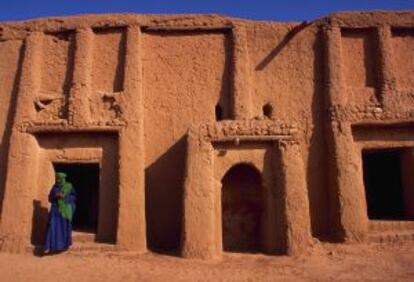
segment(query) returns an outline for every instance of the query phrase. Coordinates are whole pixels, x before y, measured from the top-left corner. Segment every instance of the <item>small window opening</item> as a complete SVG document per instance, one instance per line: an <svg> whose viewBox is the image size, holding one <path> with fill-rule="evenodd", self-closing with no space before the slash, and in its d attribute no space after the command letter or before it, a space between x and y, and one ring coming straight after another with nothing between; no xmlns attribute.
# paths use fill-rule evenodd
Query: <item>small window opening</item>
<svg viewBox="0 0 414 282"><path fill-rule="evenodd" d="M265 117L272 118L273 116L273 109L272 105L271 105L268 103L264 105L262 109L263 110L263 114Z"/></svg>
<svg viewBox="0 0 414 282"><path fill-rule="evenodd" d="M219 121L223 120L223 110L220 104L217 104L215 108L215 117L217 121Z"/></svg>

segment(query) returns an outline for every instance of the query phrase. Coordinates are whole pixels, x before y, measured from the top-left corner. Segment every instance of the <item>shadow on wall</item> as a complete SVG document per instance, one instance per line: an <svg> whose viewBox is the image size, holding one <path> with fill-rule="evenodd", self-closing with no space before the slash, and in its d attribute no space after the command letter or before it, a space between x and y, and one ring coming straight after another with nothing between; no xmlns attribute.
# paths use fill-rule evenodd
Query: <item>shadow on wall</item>
<svg viewBox="0 0 414 282"><path fill-rule="evenodd" d="M124 73L125 69L126 51L126 32L121 31L121 40L119 45L118 58L118 62L115 73L114 90L114 92L121 91L125 88L124 87L123 83L124 83L123 79L125 75Z"/></svg>
<svg viewBox="0 0 414 282"><path fill-rule="evenodd" d="M224 68L222 77L221 81L221 85L219 98L218 105L221 107L222 111L221 119L225 120L230 119L232 115L231 110L231 103L232 103L230 95L232 85L230 82L232 79L232 51L233 53L232 46L232 42L231 37L227 34L225 37L225 57ZM219 121L216 114L216 120Z"/></svg>
<svg viewBox="0 0 414 282"><path fill-rule="evenodd" d="M314 85L310 120L308 121L311 131L309 138L309 152L308 159L304 160L307 170L306 172L311 221L312 232L313 236L323 239L329 236L328 231L328 221L329 209L328 211L327 181L324 168L327 166L325 147L326 141L324 137L325 101L324 77L322 37L318 30L313 47L313 69ZM255 70L260 71L266 68L269 63L293 40L297 34L309 26L313 23L305 21L291 29L273 50L256 66ZM282 248L278 246L279 251Z"/></svg>
<svg viewBox="0 0 414 282"><path fill-rule="evenodd" d="M106 28L102 29L98 28L94 29L95 37L102 37L101 41L104 37L109 36L116 34L120 34L120 38L119 45L117 44L116 48L117 48L116 52L117 56L116 64L114 72L114 77L112 77L113 81L113 89L106 89L114 92L118 92L123 91L124 87L124 80L123 82L125 67L126 42L127 38L126 31L122 28ZM102 52L98 52L99 56L102 57ZM99 75L99 70L95 70L97 75ZM103 43L105 46L109 46L107 43ZM107 53L103 55L109 56Z"/></svg>
<svg viewBox="0 0 414 282"><path fill-rule="evenodd" d="M263 179L266 180L266 185L269 190L269 195L275 200L270 202L274 206L269 208L269 214L267 215L273 223L268 231L270 235L266 242L266 253L280 255L286 254L286 239L284 234L287 224L285 217L286 213L284 203L284 196L285 194L282 188L283 186L283 174L281 170L282 166L281 161L281 157L275 148L272 146L266 150L264 158Z"/></svg>
<svg viewBox="0 0 414 282"><path fill-rule="evenodd" d="M311 24L311 22L303 21L302 23L296 26L287 33L283 39L256 67L255 69L256 71L260 71L264 69L283 49L298 33L307 27Z"/></svg>
<svg viewBox="0 0 414 282"><path fill-rule="evenodd" d="M75 48L76 50L74 35L70 33L69 33L67 34L66 35L67 39L65 39L70 41L70 43L68 53L68 62L66 66L66 70L63 88L63 90L65 98L64 104L62 110L62 118L67 118L69 114L69 95L71 88L73 80L74 66L75 62L74 57L75 59Z"/></svg>
<svg viewBox="0 0 414 282"><path fill-rule="evenodd" d="M313 126L309 141L309 153L307 161L305 159L305 166L307 169L307 181L312 235L322 240L326 240L329 236L328 231L329 216L328 197L328 187L326 171L327 171L327 163L326 156L328 152L326 151L325 126L324 122L326 117L325 104L325 92L324 85L325 71L323 63L324 59L322 35L322 31L318 30L313 46L313 69L314 85L311 109L311 122Z"/></svg>
<svg viewBox="0 0 414 282"><path fill-rule="evenodd" d="M46 236L48 221L48 209L44 207L41 206L41 201L37 200L34 200L33 203L32 229L31 236L31 243L35 246L40 246L44 243Z"/></svg>
<svg viewBox="0 0 414 282"><path fill-rule="evenodd" d="M362 41L362 50L359 50L362 54L363 65L361 66L365 71L365 75L363 85L366 87L374 87L377 85L378 75L375 70L375 66L377 65L377 59L375 54L379 53L377 49L378 47L378 40L379 40L375 34L375 30L371 28L362 28L358 29L352 28L341 28L341 35L344 40L351 40L355 42ZM358 52L358 50L352 50L354 52ZM359 66L355 66L351 65L351 66L359 68ZM351 71L356 69L350 69L347 71ZM348 78L352 79L352 75ZM351 79L349 82L353 82Z"/></svg>
<svg viewBox="0 0 414 282"><path fill-rule="evenodd" d="M145 174L145 182L147 233L148 246L151 250L162 253L174 251L178 251L181 239L183 192L184 179L186 156L186 136L184 135L157 160L146 169Z"/></svg>
<svg viewBox="0 0 414 282"><path fill-rule="evenodd" d="M8 153L10 145L10 139L16 110L17 98L22 70L25 47L23 43L19 51L19 57L17 70L14 79L10 102L6 119L5 129L1 140L0 151L0 163L2 164L0 167L0 219L1 217L2 207L3 203L4 193L7 171L7 165Z"/></svg>

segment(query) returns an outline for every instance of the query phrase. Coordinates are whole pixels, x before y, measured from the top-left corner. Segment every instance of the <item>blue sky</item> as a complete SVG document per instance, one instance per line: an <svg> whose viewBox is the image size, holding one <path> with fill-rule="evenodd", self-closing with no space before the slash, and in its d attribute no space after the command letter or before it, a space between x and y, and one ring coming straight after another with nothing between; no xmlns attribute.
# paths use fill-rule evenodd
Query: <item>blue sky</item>
<svg viewBox="0 0 414 282"><path fill-rule="evenodd" d="M298 21L314 19L336 11L375 10L388 10L393 9L401 10L414 9L414 0L313 0L209 0L0 0L0 21L11 21L28 19L47 16L58 16L91 13L154 13L158 14L175 13L216 13L229 16L260 20L281 21Z"/></svg>

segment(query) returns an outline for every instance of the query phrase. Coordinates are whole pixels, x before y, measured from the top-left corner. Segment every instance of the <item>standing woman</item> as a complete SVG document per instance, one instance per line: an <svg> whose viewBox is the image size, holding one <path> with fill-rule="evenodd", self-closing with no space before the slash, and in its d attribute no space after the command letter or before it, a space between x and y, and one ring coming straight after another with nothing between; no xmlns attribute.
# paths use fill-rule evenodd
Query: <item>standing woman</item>
<svg viewBox="0 0 414 282"><path fill-rule="evenodd" d="M71 183L66 181L66 174L61 172L55 173L55 182L49 194L49 202L51 203L51 207L49 215L49 221L45 249L49 253L67 250L72 244L72 239L71 235L72 229L72 220L76 205L75 206L76 196L75 191Z"/></svg>

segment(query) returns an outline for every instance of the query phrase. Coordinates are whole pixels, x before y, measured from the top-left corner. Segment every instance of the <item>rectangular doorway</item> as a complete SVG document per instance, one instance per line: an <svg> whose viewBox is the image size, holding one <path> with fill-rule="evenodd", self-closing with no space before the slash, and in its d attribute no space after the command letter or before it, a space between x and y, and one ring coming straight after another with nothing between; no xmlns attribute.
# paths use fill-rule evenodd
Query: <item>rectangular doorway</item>
<svg viewBox="0 0 414 282"><path fill-rule="evenodd" d="M414 167L412 167L412 163L405 160L408 152L411 156L411 150L403 148L391 148L393 149L370 150L365 150L362 152L363 166L363 174L368 212L368 216L370 220L407 220L411 219L410 210L412 209L408 196L413 194L414 188L411 181L407 181L407 175L404 171L411 170L414 174Z"/></svg>
<svg viewBox="0 0 414 282"><path fill-rule="evenodd" d="M76 192L76 209L73 218L73 230L82 232L97 233L99 210L99 173L100 171L98 163L53 163L55 172L62 172L66 173L68 182L71 182Z"/></svg>

